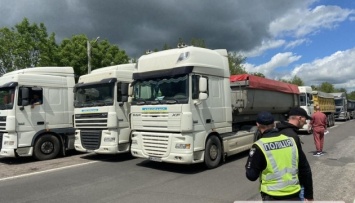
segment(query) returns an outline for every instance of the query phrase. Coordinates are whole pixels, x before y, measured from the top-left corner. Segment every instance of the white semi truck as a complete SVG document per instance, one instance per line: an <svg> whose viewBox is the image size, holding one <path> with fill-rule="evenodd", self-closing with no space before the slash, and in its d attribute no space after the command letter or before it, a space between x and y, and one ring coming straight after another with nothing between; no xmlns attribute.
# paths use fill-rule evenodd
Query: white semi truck
<svg viewBox="0 0 355 203"><path fill-rule="evenodd" d="M309 86L299 86L300 96L300 107L304 109L310 117L313 114L317 105L320 107L320 111L324 113L327 117L328 128L335 125L335 104L334 95L327 93L319 91L315 91ZM309 127L309 124L310 120L307 120L307 122L300 131L308 131Z"/></svg>
<svg viewBox="0 0 355 203"><path fill-rule="evenodd" d="M347 121L345 120L350 120L351 116L350 117L350 113L348 110L348 101L345 92L340 92L336 93L329 93L333 95L334 95L336 110L335 115L335 119L338 120L342 120Z"/></svg>
<svg viewBox="0 0 355 203"><path fill-rule="evenodd" d="M178 48L145 55L139 58L136 71L133 75L133 86L131 108L131 152L133 156L160 162L166 162L183 164L204 163L209 168L217 167L224 157L248 150L252 145L255 139L254 133L256 129L255 125L256 115L261 111L271 111L278 119L285 120L284 114L292 107L299 106L299 92L297 86L249 75L230 76L226 50L215 50L193 47Z"/></svg>
<svg viewBox="0 0 355 203"><path fill-rule="evenodd" d="M350 115L350 118L353 119L355 118L355 100L350 100L349 98L347 102L348 104L348 111Z"/></svg>
<svg viewBox="0 0 355 203"><path fill-rule="evenodd" d="M132 81L132 74L135 68L135 64L122 64L98 69L94 70L89 74L81 76L78 82L75 86L75 100L74 104L75 120L75 150L82 152L93 152L99 154L115 154L129 152L130 146L130 133L129 118L130 106L128 102L128 89L129 85Z"/></svg>
<svg viewBox="0 0 355 203"><path fill-rule="evenodd" d="M43 160L55 158L60 153L64 155L67 149L74 149L73 107L73 88L75 84L73 67L38 67L19 70L4 74L0 79L0 156L6 157L33 156L39 160Z"/></svg>

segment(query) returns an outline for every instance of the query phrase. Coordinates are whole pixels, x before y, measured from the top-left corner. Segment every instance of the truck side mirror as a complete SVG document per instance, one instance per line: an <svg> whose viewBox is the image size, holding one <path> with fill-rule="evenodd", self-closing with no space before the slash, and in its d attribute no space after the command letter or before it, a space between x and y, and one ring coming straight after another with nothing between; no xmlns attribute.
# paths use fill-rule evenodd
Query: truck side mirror
<svg viewBox="0 0 355 203"><path fill-rule="evenodd" d="M203 77L200 77L199 80L199 92L207 92L207 78Z"/></svg>
<svg viewBox="0 0 355 203"><path fill-rule="evenodd" d="M133 91L133 87L132 83L129 83L128 86L128 95L127 102L130 103L132 102Z"/></svg>
<svg viewBox="0 0 355 203"><path fill-rule="evenodd" d="M126 96L129 94L129 84L127 83L121 83L121 95Z"/></svg>
<svg viewBox="0 0 355 203"><path fill-rule="evenodd" d="M19 101L20 101L19 105L20 107L21 105L20 110L23 110L25 105L26 107L29 103L29 88L23 87L21 87L20 90L20 94Z"/></svg>
<svg viewBox="0 0 355 203"><path fill-rule="evenodd" d="M201 92L199 94L199 100L206 100L208 97L207 93Z"/></svg>

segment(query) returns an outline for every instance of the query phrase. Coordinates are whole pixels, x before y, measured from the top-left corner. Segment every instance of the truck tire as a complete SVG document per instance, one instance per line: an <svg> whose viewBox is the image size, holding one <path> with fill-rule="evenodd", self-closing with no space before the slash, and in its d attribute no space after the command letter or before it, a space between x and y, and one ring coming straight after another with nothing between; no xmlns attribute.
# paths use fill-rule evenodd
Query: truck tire
<svg viewBox="0 0 355 203"><path fill-rule="evenodd" d="M220 141L217 136L212 135L212 136L209 137L206 143L204 158L205 163L206 167L210 169L215 168L218 166L221 160L222 156L222 146Z"/></svg>
<svg viewBox="0 0 355 203"><path fill-rule="evenodd" d="M335 124L335 116L333 115L331 115L332 125L333 127Z"/></svg>
<svg viewBox="0 0 355 203"><path fill-rule="evenodd" d="M330 114L328 115L327 116L327 127L331 127L332 125L332 119Z"/></svg>
<svg viewBox="0 0 355 203"><path fill-rule="evenodd" d="M55 158L59 153L60 151L60 143L57 137L53 135L49 134L44 134L46 135L43 135L36 140L34 147L34 157L38 160L46 160Z"/></svg>

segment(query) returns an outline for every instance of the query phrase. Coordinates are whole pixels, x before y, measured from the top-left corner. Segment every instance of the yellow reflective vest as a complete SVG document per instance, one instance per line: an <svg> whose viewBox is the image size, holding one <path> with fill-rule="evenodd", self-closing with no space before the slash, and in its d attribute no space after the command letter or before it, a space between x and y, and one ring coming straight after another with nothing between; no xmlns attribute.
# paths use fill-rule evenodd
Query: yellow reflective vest
<svg viewBox="0 0 355 203"><path fill-rule="evenodd" d="M285 196L294 194L300 191L300 186L298 176L298 165L299 159L297 146L293 138L288 137L284 135L279 136L266 138L262 138L255 142L259 147L263 153L265 157L267 165L260 175L261 186L260 187L261 192L265 193L271 196Z"/></svg>

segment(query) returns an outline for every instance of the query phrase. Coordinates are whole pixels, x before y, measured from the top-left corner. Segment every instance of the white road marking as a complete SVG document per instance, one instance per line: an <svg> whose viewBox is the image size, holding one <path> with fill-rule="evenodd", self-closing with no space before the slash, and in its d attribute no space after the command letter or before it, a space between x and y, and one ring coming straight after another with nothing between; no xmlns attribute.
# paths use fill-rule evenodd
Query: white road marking
<svg viewBox="0 0 355 203"><path fill-rule="evenodd" d="M100 161L93 161L89 162L83 163L67 166L51 169L46 170L42 171L35 172L24 174L8 177L0 179L0 182L3 181L16 179L31 176L46 173L50 172L57 171L69 168L77 167L86 165L98 162Z"/></svg>

